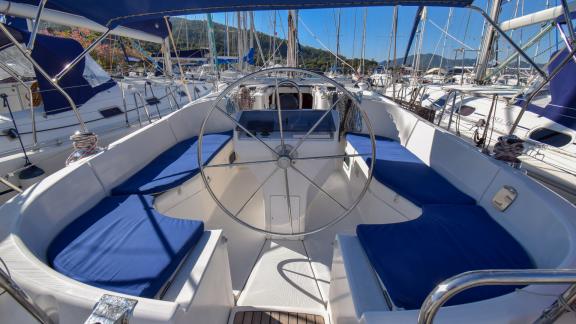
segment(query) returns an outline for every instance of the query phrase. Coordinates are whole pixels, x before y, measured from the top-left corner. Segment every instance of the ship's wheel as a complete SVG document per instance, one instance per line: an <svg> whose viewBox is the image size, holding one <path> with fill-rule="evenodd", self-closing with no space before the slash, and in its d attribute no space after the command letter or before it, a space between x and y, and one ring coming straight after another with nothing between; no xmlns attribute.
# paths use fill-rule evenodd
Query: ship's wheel
<svg viewBox="0 0 576 324"><path fill-rule="evenodd" d="M224 89L215 100L204 118L198 138L198 162L200 173L206 189L217 205L233 220L257 232L280 237L295 237L317 233L337 223L350 214L363 198L370 185L375 157L375 137L367 115L362 109L358 98L334 80L310 71L294 68L273 68L259 71L241 78ZM292 225L294 209L291 198L297 185L291 184L297 176L301 177L300 181L326 197L342 211L337 216L314 228L292 228L287 232L281 232L251 224L239 217L251 200L275 178L274 183L279 184L282 180L283 186L278 185L273 189L282 191L286 198L283 206L286 210ZM242 132L243 136L260 149L267 158L258 158L248 161L240 160L222 164L211 164L205 165L202 154L203 141L208 123L220 113L233 124L237 132ZM315 109L316 118L309 128L297 137L286 138L291 126L283 122L294 108L287 110L281 107L279 84L296 88L300 103L302 96L298 84L314 85L321 84L336 90L331 105L321 110ZM346 103L344 109L357 109L356 114L361 121L362 128L369 136L371 144L371 152L350 152L345 150L345 137L335 133L335 142L343 149L335 154L328 154L304 152L303 147L308 141L318 141L317 137L312 136L317 130L322 128L328 119L340 117L340 127L345 127L341 113L334 113L338 108L342 109L342 103ZM340 200L315 180L316 176L304 170L299 164L332 160L342 163L356 158L370 158L366 177L361 186L356 185L358 194L344 202ZM207 173L210 168L228 168L245 167L255 168L261 182L242 204L229 202L218 196ZM277 137L272 140L261 132L255 131L238 116L250 110L237 102L246 100L234 98L234 94L242 93L251 86L263 83L271 84L275 88L272 94L275 98L270 103L266 110L251 110L255 113L264 112L275 115ZM296 209L306 211L308 206Z"/></svg>

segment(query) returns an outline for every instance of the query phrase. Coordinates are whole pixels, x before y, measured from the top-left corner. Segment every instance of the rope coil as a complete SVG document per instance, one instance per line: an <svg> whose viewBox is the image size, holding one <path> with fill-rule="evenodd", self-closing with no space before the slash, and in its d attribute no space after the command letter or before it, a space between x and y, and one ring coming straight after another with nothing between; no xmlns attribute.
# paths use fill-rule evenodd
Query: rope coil
<svg viewBox="0 0 576 324"><path fill-rule="evenodd" d="M73 163L98 152L102 149L98 147L98 138L96 134L91 132L84 132L76 131L73 135L69 136L74 148L74 150L69 156L66 161L66 165Z"/></svg>
<svg viewBox="0 0 576 324"><path fill-rule="evenodd" d="M524 141L515 135L506 135L498 138L498 142L494 145L493 152L494 158L498 160L510 163L514 166L518 165L519 166L521 162L518 158L520 156L524 153L525 148L524 145Z"/></svg>

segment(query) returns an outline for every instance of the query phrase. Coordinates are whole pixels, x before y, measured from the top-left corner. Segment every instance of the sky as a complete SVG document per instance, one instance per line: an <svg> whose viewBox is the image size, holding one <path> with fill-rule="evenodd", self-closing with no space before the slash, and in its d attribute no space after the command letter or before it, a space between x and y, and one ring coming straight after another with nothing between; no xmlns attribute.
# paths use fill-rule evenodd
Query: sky
<svg viewBox="0 0 576 324"><path fill-rule="evenodd" d="M341 20L340 45L342 54L349 58L360 57L364 13L367 9L366 38L366 58L381 61L388 58L392 25L393 7L371 7L367 8L317 9L299 11L299 40L301 44L321 48L321 42L332 51L336 51L337 17L340 11ZM444 52L445 57L454 58L455 50L463 46L448 38L445 48L443 45L442 33L438 27L445 28L450 9L439 7L429 7L427 20L424 33L423 53ZM463 8L454 8L449 30L450 34L472 48L479 49L483 28L483 19L479 13ZM547 5L552 6L559 4L560 0L504 0L500 21L504 21L515 17L545 9ZM277 35L282 38L286 38L287 24L287 11L256 11L254 15L256 29L270 35L273 31L273 15L277 14ZM399 7L397 46L398 57L403 56L412 26L417 7ZM553 33L551 36L543 39L540 44L538 62L545 62L551 53L544 50L555 46L556 38ZM512 38L519 43L527 40L538 32L539 25L512 32ZM227 16L223 13L213 14L215 22L224 23ZM488 0L475 0L474 5L486 9ZM227 13L229 25L235 25L236 13ZM500 47L504 55L511 50L508 45ZM204 19L204 16L192 15L187 19ZM467 52L466 58L476 57L476 52ZM537 52L535 47L528 53L533 55Z"/></svg>

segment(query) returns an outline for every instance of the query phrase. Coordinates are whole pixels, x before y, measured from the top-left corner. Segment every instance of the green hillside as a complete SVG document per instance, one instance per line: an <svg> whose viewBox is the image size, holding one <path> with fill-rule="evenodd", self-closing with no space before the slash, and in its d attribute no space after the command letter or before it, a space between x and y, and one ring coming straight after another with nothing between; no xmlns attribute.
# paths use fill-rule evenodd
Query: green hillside
<svg viewBox="0 0 576 324"><path fill-rule="evenodd" d="M206 48L208 44L206 28L206 22L197 20L188 20L180 18L172 18L173 30L176 40L179 49ZM320 49L308 46L300 46L299 53L299 61L304 68L326 71L334 64L334 57L330 52ZM215 23L214 27L216 43L216 47L219 55L226 55L226 27L222 24ZM268 60L271 55L271 49L272 39L271 35L257 32L258 38L264 53L264 57ZM236 43L237 35L237 29L233 27L229 27L230 43L230 55L237 55L237 47ZM287 50L286 43L282 38L276 37L276 46L282 43L275 57L285 59ZM366 71L371 71L378 63L372 60L365 60ZM256 52L255 58L257 65L262 65L262 61L256 43L254 45ZM359 65L359 59L350 59L342 57L349 64L357 68Z"/></svg>

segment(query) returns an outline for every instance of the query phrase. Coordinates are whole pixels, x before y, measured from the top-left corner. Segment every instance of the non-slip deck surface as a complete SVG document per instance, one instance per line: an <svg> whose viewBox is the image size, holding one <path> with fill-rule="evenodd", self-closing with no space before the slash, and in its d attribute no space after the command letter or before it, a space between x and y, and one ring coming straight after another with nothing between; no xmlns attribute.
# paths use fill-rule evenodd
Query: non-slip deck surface
<svg viewBox="0 0 576 324"><path fill-rule="evenodd" d="M237 305L273 309L277 307L289 307L311 312L323 312L325 308L311 265L302 241L296 240L275 240L266 240L260 257L251 274L249 279L238 300Z"/></svg>
<svg viewBox="0 0 576 324"><path fill-rule="evenodd" d="M236 312L233 324L324 324L324 318L319 315L289 312L263 311L247 311L243 312Z"/></svg>

